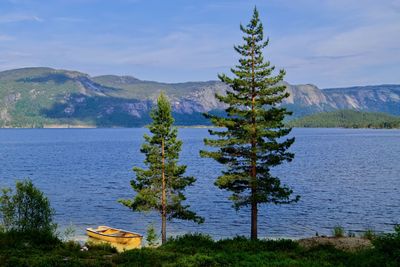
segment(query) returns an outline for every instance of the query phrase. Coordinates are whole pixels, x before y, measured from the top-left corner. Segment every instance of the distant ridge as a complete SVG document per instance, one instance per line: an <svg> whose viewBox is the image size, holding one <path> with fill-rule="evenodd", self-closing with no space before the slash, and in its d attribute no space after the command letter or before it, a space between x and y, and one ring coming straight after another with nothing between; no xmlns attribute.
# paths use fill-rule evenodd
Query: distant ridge
<svg viewBox="0 0 400 267"><path fill-rule="evenodd" d="M383 84L379 85L373 85L357 86L343 87L325 88L321 89L325 91L332 90L344 90L342 89L351 90L369 89L376 90L382 88L397 88L400 86L396 84Z"/></svg>
<svg viewBox="0 0 400 267"><path fill-rule="evenodd" d="M164 83L153 81L144 81L132 76L104 75L92 77L82 72L71 70L60 70L43 67L8 70L0 72L0 127L57 127L61 126L100 127L139 127L149 123L149 113L157 96L161 91L165 91L171 102L177 125L207 125L208 121L201 115L205 112L221 113L225 107L215 99L215 93L224 94L229 88L224 84L218 81L171 83ZM286 107L294 112L294 117L299 117L320 112L344 109L351 109L374 112L383 112L395 115L400 115L400 85L383 85L341 88L331 88L322 90L312 84L300 85L292 85L285 83L290 96L284 103Z"/></svg>

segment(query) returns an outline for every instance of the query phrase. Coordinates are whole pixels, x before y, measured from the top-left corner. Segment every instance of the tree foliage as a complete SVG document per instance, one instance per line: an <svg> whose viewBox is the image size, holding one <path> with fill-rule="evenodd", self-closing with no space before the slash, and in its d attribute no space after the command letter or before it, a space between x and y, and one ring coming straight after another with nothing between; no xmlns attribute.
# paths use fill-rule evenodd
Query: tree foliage
<svg viewBox="0 0 400 267"><path fill-rule="evenodd" d="M149 247L157 247L158 243L157 241L158 239L158 235L157 235L153 224L150 224L149 226L148 224L146 238L148 248Z"/></svg>
<svg viewBox="0 0 400 267"><path fill-rule="evenodd" d="M294 154L287 151L294 142L294 138L284 139L284 137L290 133L291 129L284 126L283 121L286 115L292 114L285 109L279 106L283 99L289 96L284 86L279 85L286 73L282 69L275 77L273 74L275 67L270 65L270 61L264 61L263 50L268 44L268 40L264 41L263 28L257 9L255 7L253 16L249 24L245 28L242 24L240 28L244 35L244 44L233 47L241 56L238 65L231 69L234 79L223 74L219 76L220 80L230 86L231 90L225 95L216 95L218 100L228 105L225 117L205 114L216 127L223 127L223 130L209 130L210 134L216 136L216 139L205 139L205 144L218 149L210 151L201 151L202 156L212 158L222 164L226 165L227 169L218 178L215 183L219 188L232 191L231 199L237 209L243 206L251 206L252 212L252 228L251 235L253 239L257 239L257 208L259 203L267 203L282 204L297 201L300 197L290 198L292 191L289 187L282 185L279 178L274 176L270 172L271 168L293 159Z"/></svg>
<svg viewBox="0 0 400 267"><path fill-rule="evenodd" d="M25 180L23 181L17 181L15 187L16 189L14 194L10 188L2 189L2 194L0 197L0 215L5 231L12 231L24 233L34 232L38 232L50 234L54 234L56 226L53 222L54 211L51 207L48 198L37 188L33 184L31 180Z"/></svg>
<svg viewBox="0 0 400 267"><path fill-rule="evenodd" d="M176 127L173 127L174 120L171 113L171 107L167 98L162 94L158 97L157 106L151 113L152 122L149 127L152 136L144 135L145 142L142 146L141 151L145 156L145 161L146 169L135 167L133 169L136 174L136 178L130 182L133 190L137 193L133 199L125 200L120 200L121 203L135 211L147 211L154 210L160 212L163 224L162 229L162 239L165 243L166 231L164 224L166 219L170 220L174 218L186 220L192 220L198 223L202 223L203 219L190 210L188 205L182 204L186 199L184 193L184 189L188 186L192 185L196 180L194 177L184 176L187 166L178 164L179 154L181 150L182 142L177 139L178 132Z"/></svg>
<svg viewBox="0 0 400 267"><path fill-rule="evenodd" d="M400 128L400 117L393 116L388 114L382 113L363 112L355 110L340 110L338 111L328 112L324 112L311 115L296 119L288 122L287 125L294 127L304 127L317 128L321 127L326 128L340 127L345 128L383 128L385 129Z"/></svg>

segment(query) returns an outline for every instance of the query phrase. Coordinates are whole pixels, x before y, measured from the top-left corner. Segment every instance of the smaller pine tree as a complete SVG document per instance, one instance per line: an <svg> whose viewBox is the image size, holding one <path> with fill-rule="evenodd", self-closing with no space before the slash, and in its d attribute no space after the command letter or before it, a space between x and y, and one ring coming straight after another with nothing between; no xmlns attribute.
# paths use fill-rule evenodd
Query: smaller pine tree
<svg viewBox="0 0 400 267"><path fill-rule="evenodd" d="M157 235L153 224L150 224L149 226L148 224L146 237L147 245L150 247L156 247L158 245L157 238L158 240L158 235Z"/></svg>
<svg viewBox="0 0 400 267"><path fill-rule="evenodd" d="M159 212L162 220L161 231L162 243L166 243L166 221L176 218L186 220L191 220L198 223L202 223L204 219L196 215L196 213L190 210L188 205L183 204L186 198L183 192L186 187L192 185L196 180L194 177L184 176L187 166L178 164L179 154L181 150L182 142L177 139L178 130L173 126L174 120L172 116L171 107L169 102L165 95L161 93L158 99L156 108L150 114L153 121L149 127L152 136L144 135L145 142L142 146L141 151L145 156L145 165L149 168L145 169L137 167L132 168L136 174L136 178L130 182L133 189L137 194L133 199L121 200L119 202L135 211L148 211L153 210Z"/></svg>

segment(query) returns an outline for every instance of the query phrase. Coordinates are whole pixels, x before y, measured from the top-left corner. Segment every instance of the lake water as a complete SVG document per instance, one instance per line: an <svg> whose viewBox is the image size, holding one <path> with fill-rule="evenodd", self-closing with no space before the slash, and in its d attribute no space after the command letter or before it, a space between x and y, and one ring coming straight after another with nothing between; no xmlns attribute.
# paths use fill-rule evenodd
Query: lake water
<svg viewBox="0 0 400 267"><path fill-rule="evenodd" d="M296 238L318 234L330 234L333 227L339 225L354 232L370 228L380 231L391 231L395 223L400 223L400 131L392 130L314 129L294 129L293 134L297 139L291 150L297 154L294 161L273 170L283 181L293 187L295 194L301 195L301 200L297 204L274 206L262 206L259 213L259 236ZM159 226L159 217L155 213L142 214L133 212L116 202L121 198L133 197L129 182L133 177L132 166L142 166L143 156L139 151L146 128L132 129L0 129L0 187L13 186L16 179L28 177L49 197L56 212L56 221L62 228L71 224L76 228L78 235L83 235L85 227L101 225L109 225L144 233L149 222ZM188 232L203 232L218 238L250 234L250 214L248 208L236 212L227 198L228 192L219 190L213 184L222 167L210 159L200 158L198 150L205 148L202 141L208 134L206 129L180 129L180 137L184 143L180 161L188 165L187 174L197 177L197 183L187 190L187 203L207 221L201 225L179 220L168 224L168 233L173 235Z"/></svg>

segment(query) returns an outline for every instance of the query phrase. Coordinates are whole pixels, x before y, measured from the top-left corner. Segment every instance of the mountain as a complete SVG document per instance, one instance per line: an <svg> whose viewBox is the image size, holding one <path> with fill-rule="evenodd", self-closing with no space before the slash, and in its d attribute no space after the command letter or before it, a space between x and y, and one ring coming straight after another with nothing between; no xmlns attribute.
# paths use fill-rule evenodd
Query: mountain
<svg viewBox="0 0 400 267"><path fill-rule="evenodd" d="M319 113L310 115L300 118L295 119L287 123L289 127L325 128L335 128L339 127L344 128L386 128L384 129L400 128L400 117L391 115L385 113L365 112L353 110L338 110L336 111Z"/></svg>
<svg viewBox="0 0 400 267"><path fill-rule="evenodd" d="M332 108L339 109L352 109L375 112L383 112L395 115L400 115L400 85L378 85L376 86L363 86L346 88L326 89L323 90L324 94L329 98L332 103L335 103Z"/></svg>
<svg viewBox="0 0 400 267"><path fill-rule="evenodd" d="M205 82L194 82L171 84L139 80L133 77L108 75L95 77L76 71L57 70L48 68L25 68L0 72L0 126L5 127L38 127L63 124L72 125L89 125L103 127L125 126L130 127L143 125L149 122L149 112L161 90L165 91L169 97L176 117L177 123L190 125L207 123L201 114L206 111L219 110L223 107L214 97L215 92L224 93L227 87L223 84L215 81Z"/></svg>
<svg viewBox="0 0 400 267"><path fill-rule="evenodd" d="M291 95L286 101L286 105L296 113L298 117L315 113L338 110L346 110L351 109L370 112L382 112L394 115L400 115L400 85L381 85L326 89L321 90L312 85L298 85L296 86L288 86L288 90Z"/></svg>
<svg viewBox="0 0 400 267"><path fill-rule="evenodd" d="M150 122L149 113L160 91L165 91L171 101L176 122L181 125L196 125L209 123L202 115L203 112L221 113L224 106L215 99L215 93L224 94L229 88L223 83L216 81L176 83L163 83L151 81L145 81L129 76L106 75L94 77L77 71L59 70L48 68L25 68L0 72L0 127L46 127L60 125L107 127L129 127L142 126ZM319 112L341 109L354 109L366 111L377 111L400 115L400 85L387 85L330 89L322 90L313 85L292 85L285 83L290 96L283 104L294 112L294 117L298 117Z"/></svg>

